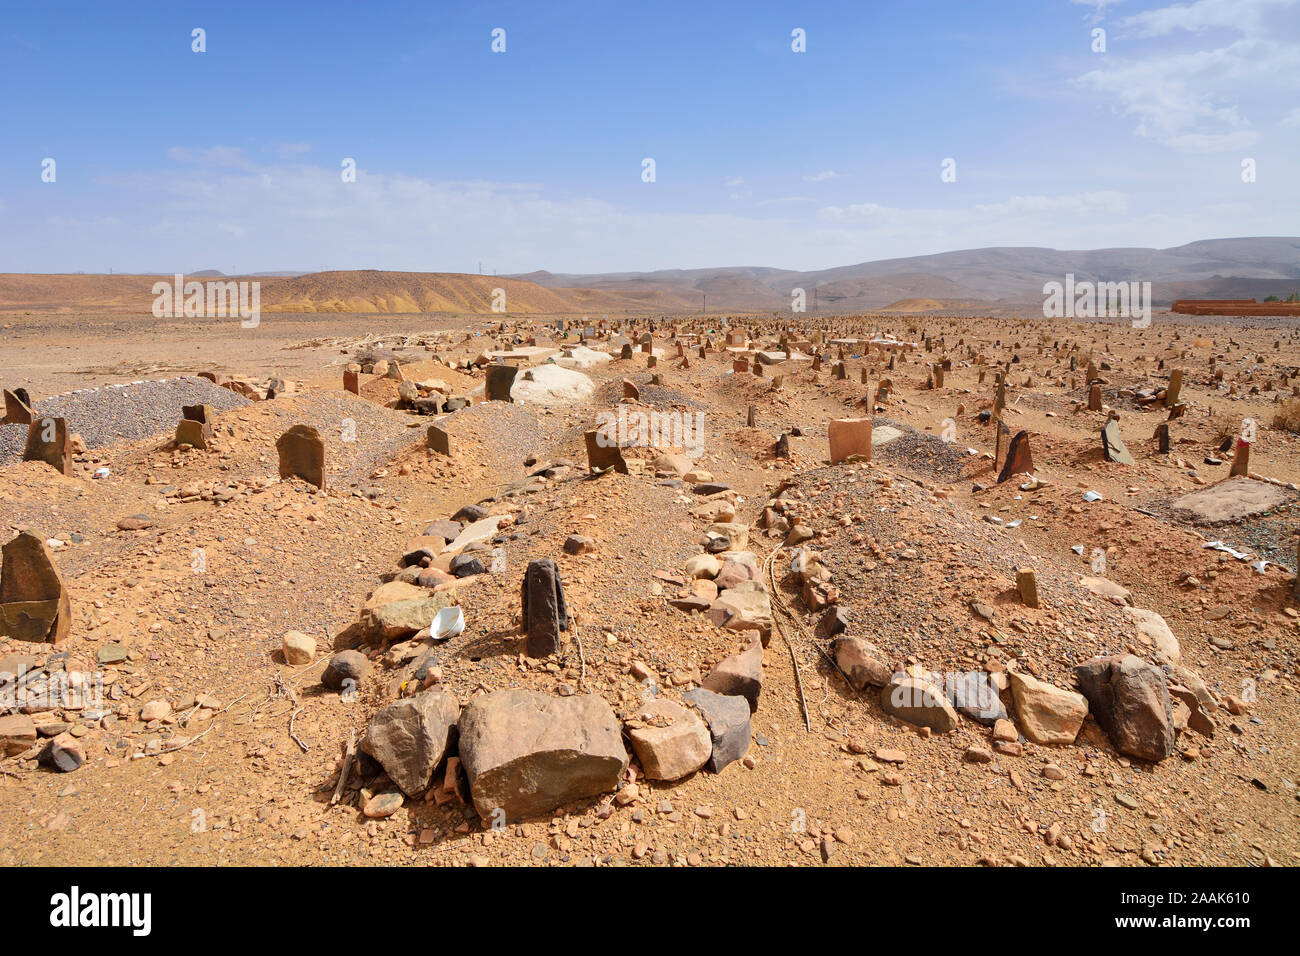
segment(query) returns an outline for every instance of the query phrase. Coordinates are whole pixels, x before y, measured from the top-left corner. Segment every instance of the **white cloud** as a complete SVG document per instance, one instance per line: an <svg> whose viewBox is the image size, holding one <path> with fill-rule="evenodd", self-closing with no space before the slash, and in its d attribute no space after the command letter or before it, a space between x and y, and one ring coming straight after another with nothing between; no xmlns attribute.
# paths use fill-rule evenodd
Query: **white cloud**
<svg viewBox="0 0 1300 956"><path fill-rule="evenodd" d="M360 167L356 183L344 183L333 165L289 162L253 163L236 150L219 148L176 151L188 160L165 170L99 179L102 193L118 197L102 217L52 223L47 217L0 231L0 255L12 272L114 267L119 271L161 271L207 267L253 272L275 269L367 268L420 271L474 272L480 258L487 270L589 272L705 267L738 263L809 269L868 260L984 246L1033 245L1080 249L1122 245L1168 246L1217 235L1290 235L1300 217L1300 195L1284 192L1269 201L1234 199L1236 189L1204 194L1197 202L1174 205L1169 213L1142 191L1025 192L952 206L912 207L874 202L819 204L798 196L776 197L721 213L663 204L640 208L560 193L540 183L434 180Z"/></svg>
<svg viewBox="0 0 1300 956"><path fill-rule="evenodd" d="M1213 28L1229 29L1248 35L1258 34L1263 25L1266 13L1271 10L1295 6L1297 0L1198 0L1190 4L1177 4L1135 14L1121 21L1121 27L1132 28L1136 35L1142 37L1164 36L1179 31L1198 32Z"/></svg>
<svg viewBox="0 0 1300 956"><path fill-rule="evenodd" d="M1091 23L1098 23L1104 20L1108 8L1124 1L1122 0L1070 0L1071 4L1082 6L1091 7L1093 12L1084 19Z"/></svg>
<svg viewBox="0 0 1300 956"><path fill-rule="evenodd" d="M256 166L247 156L244 150L236 147L215 146L206 148L172 147L167 152L168 158L179 163L202 166L227 168L252 169Z"/></svg>
<svg viewBox="0 0 1300 956"><path fill-rule="evenodd" d="M956 231L975 235L983 225L1001 232L1008 223L1029 231L1052 229L1051 223L1078 223L1088 219L1106 221L1129 213L1129 201L1125 194L1111 191L1075 194L1013 196L1001 202L976 204L960 209L923 209L891 207L869 202L844 206L825 206L818 210L818 218L824 223L865 225L900 232L931 227L949 233Z"/></svg>
<svg viewBox="0 0 1300 956"><path fill-rule="evenodd" d="M1293 101L1300 86L1300 43L1272 24L1273 15L1285 8L1296 7L1300 0L1198 0L1193 4L1168 6L1127 17L1119 24L1129 42L1113 43L1105 64L1074 80L1076 87L1097 95L1120 115L1136 119L1134 134L1184 152L1212 152L1241 149L1254 144L1260 136L1250 114L1270 123L1282 105ZM1178 44L1144 44L1139 41L1166 38L1178 34Z"/></svg>
<svg viewBox="0 0 1300 956"><path fill-rule="evenodd" d="M827 169L812 175L806 175L802 177L804 182L821 182L840 178L840 174L833 170Z"/></svg>

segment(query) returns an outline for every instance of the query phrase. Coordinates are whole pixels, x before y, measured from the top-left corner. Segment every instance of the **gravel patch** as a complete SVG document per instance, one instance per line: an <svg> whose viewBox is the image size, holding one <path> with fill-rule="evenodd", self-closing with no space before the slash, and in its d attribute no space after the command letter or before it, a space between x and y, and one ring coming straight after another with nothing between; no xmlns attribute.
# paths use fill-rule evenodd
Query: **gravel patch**
<svg viewBox="0 0 1300 956"><path fill-rule="evenodd" d="M23 452L28 431L27 425L0 425L0 465L20 460Z"/></svg>
<svg viewBox="0 0 1300 956"><path fill-rule="evenodd" d="M873 452L873 458L883 463L929 477L937 481L956 482L967 476L976 458L968 454L967 445L959 442L944 442L940 437L919 431L907 425L877 415L873 420L873 427L891 426L900 430L903 434Z"/></svg>
<svg viewBox="0 0 1300 956"><path fill-rule="evenodd" d="M1071 686L1071 667L1096 654L1124 648L1130 632L1118 608L1080 588L1075 570L1038 553L1032 557L1043 609L1029 609L1014 592L1015 568L1027 562L1018 538L949 503L937 500L909 481L894 481L889 489L855 477L847 468L821 469L801 473L798 485L807 497L799 501L800 509L815 515L857 514L863 519L844 529L832 521L817 522L822 534L812 543L832 572L855 633L867 634L893 662L914 654L928 667L938 670L970 670L970 644L988 645L993 630L1002 654L1029 654L1042 677L1064 687ZM996 607L994 628L970 611L972 600ZM855 539L861 534L878 543L879 555ZM1011 631L1011 621L1023 624Z"/></svg>
<svg viewBox="0 0 1300 956"><path fill-rule="evenodd" d="M539 414L536 406L494 401L476 404L447 415L437 422L462 449L459 453L464 454L464 444L474 447L474 458L504 478L523 475L523 462L527 455L544 455L549 433L558 427L555 417ZM453 455L459 454L454 448Z"/></svg>
<svg viewBox="0 0 1300 956"><path fill-rule="evenodd" d="M251 446L238 445L231 466L248 474L261 474L266 467L260 459L265 458L273 474L277 469L278 454L274 445L281 434L294 425L303 424L317 429L325 445L328 486L338 488L368 485L372 470L385 466L403 449L425 441L423 427L430 419L417 418L342 392L292 394L270 401L254 403L234 418L236 433L251 439Z"/></svg>
<svg viewBox="0 0 1300 956"><path fill-rule="evenodd" d="M183 377L168 380L136 382L119 386L110 386L68 393L39 400L32 409L36 415L66 418L70 432L80 435L87 449L95 449L121 442L131 442L154 435L172 432L182 415L182 405L207 404L220 411L246 406L250 401L236 393L198 377ZM25 426L7 426L0 431L0 465L20 459L26 432Z"/></svg>

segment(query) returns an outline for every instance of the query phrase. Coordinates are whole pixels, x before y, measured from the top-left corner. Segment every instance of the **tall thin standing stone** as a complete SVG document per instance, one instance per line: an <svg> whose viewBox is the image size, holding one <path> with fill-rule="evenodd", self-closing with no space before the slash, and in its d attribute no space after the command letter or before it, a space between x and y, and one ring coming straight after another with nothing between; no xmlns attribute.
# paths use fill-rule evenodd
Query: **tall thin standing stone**
<svg viewBox="0 0 1300 956"><path fill-rule="evenodd" d="M1000 470L1005 461L1012 435L1008 427L1002 419L997 419L996 424L996 431L994 463L995 470Z"/></svg>
<svg viewBox="0 0 1300 956"><path fill-rule="evenodd" d="M1236 441L1236 450L1230 471L1230 477L1248 477L1249 463L1250 443L1240 438Z"/></svg>
<svg viewBox="0 0 1300 956"><path fill-rule="evenodd" d="M1171 374L1164 401L1165 407L1171 407L1177 404L1180 394L1183 374L1181 369L1174 369Z"/></svg>
<svg viewBox="0 0 1300 956"><path fill-rule="evenodd" d="M1016 573L1017 588L1023 603L1028 607L1035 608L1040 607L1035 571L1030 568L1019 568Z"/></svg>
<svg viewBox="0 0 1300 956"><path fill-rule="evenodd" d="M526 635L525 653L532 658L542 658L558 652L560 645L560 633L568 630L569 620L562 586L554 559L531 559L526 571L521 592L523 625Z"/></svg>

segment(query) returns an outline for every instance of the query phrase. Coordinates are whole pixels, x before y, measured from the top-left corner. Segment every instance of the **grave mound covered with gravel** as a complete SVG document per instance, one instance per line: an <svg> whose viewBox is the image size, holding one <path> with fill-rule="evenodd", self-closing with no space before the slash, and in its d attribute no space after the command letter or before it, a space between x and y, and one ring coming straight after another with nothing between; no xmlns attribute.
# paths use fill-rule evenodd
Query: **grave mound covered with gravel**
<svg viewBox="0 0 1300 956"><path fill-rule="evenodd" d="M220 412L249 405L248 399L199 377L182 377L167 380L135 382L67 393L36 401L33 410L36 415L59 417L67 419L69 432L79 434L89 450L121 442L131 442L155 435L172 433L182 414L182 405L208 404ZM26 426L2 426L0 430L0 464L20 460L27 430Z"/></svg>

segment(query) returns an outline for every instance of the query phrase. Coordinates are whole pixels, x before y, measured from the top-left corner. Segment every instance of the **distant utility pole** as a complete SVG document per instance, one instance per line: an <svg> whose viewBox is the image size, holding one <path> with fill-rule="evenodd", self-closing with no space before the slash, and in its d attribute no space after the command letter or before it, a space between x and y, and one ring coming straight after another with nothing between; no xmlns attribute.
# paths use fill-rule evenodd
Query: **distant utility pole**
<svg viewBox="0 0 1300 956"><path fill-rule="evenodd" d="M703 311L707 313L707 296L706 293L703 297Z"/></svg>
<svg viewBox="0 0 1300 956"><path fill-rule="evenodd" d="M481 276L482 274L482 265L481 260L478 265L478 271Z"/></svg>
<svg viewBox="0 0 1300 956"><path fill-rule="evenodd" d="M814 297L813 312L816 312L817 308L817 289L818 288L814 287Z"/></svg>

